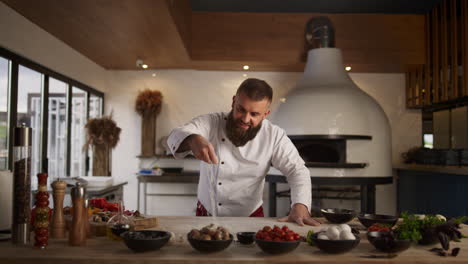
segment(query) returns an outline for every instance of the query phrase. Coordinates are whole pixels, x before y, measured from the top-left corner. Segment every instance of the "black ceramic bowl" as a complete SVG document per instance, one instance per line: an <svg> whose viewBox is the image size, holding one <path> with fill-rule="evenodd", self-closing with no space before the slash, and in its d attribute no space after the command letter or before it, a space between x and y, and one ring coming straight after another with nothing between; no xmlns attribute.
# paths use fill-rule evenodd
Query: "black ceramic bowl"
<svg viewBox="0 0 468 264"><path fill-rule="evenodd" d="M244 245L252 244L254 241L256 233L254 232L238 232L236 235L238 240L241 244L246 244Z"/></svg>
<svg viewBox="0 0 468 264"><path fill-rule="evenodd" d="M411 240L400 240L396 239L394 235L391 235L389 231L373 231L367 233L367 237L370 243L378 250L387 253L398 253L407 250L411 244Z"/></svg>
<svg viewBox="0 0 468 264"><path fill-rule="evenodd" d="M422 236L421 240L418 241L419 244L424 245L433 245L439 243L438 233L437 233L435 228L433 227L431 228L424 228L420 230Z"/></svg>
<svg viewBox="0 0 468 264"><path fill-rule="evenodd" d="M369 214L359 214L358 217L359 221L367 228L368 228L374 224L378 223L380 224L384 224L388 225L392 227L395 225L398 220L398 217L389 215Z"/></svg>
<svg viewBox="0 0 468 264"><path fill-rule="evenodd" d="M269 254L282 254L290 252L294 250L299 246L300 242L300 240L292 241L269 241L265 240L255 239L256 244L261 248L261 250Z"/></svg>
<svg viewBox="0 0 468 264"><path fill-rule="evenodd" d="M334 254L344 253L349 251L356 247L360 242L360 237L356 235L355 236L356 240L330 240L318 239L318 235L325 232L318 232L313 234L311 238L315 245L321 250L327 253Z"/></svg>
<svg viewBox="0 0 468 264"><path fill-rule="evenodd" d="M211 253L221 251L227 248L232 243L233 239L233 237L231 233L230 235L230 239L228 240L205 240L195 239L191 237L189 232L187 236L187 238L191 246L198 251L204 253Z"/></svg>
<svg viewBox="0 0 468 264"><path fill-rule="evenodd" d="M356 211L352 210L344 209L331 208L333 209L322 209L321 212L328 221L332 223L339 224L346 223L350 221L357 215Z"/></svg>
<svg viewBox="0 0 468 264"><path fill-rule="evenodd" d="M163 231L147 230L141 230L139 231L128 231L121 234L121 236L124 240L126 246L135 252L143 252L148 251L157 250L164 246L171 238L171 233Z"/></svg>

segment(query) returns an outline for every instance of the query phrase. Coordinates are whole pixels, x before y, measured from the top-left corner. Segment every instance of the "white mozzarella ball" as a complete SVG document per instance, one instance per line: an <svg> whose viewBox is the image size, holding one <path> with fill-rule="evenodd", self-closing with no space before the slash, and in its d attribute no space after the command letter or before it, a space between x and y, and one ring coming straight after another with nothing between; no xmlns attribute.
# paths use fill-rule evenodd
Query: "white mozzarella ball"
<svg viewBox="0 0 468 264"><path fill-rule="evenodd" d="M330 240L338 240L340 236L340 232L336 226L332 226L327 229L326 234Z"/></svg>
<svg viewBox="0 0 468 264"><path fill-rule="evenodd" d="M415 217L419 220L424 220L426 216L423 214L415 214Z"/></svg>
<svg viewBox="0 0 468 264"><path fill-rule="evenodd" d="M438 214L435 216L438 220L447 221L446 218L447 217L442 216L444 215Z"/></svg>
<svg viewBox="0 0 468 264"><path fill-rule="evenodd" d="M340 224L339 227L342 233L344 231L348 232L351 232L351 227L349 225L345 224Z"/></svg>
<svg viewBox="0 0 468 264"><path fill-rule="evenodd" d="M319 234L317 238L321 240L329 240L329 237L327 235L323 234Z"/></svg>
<svg viewBox="0 0 468 264"><path fill-rule="evenodd" d="M355 240L355 236L350 232L344 231L342 232L341 232L340 236L340 240Z"/></svg>

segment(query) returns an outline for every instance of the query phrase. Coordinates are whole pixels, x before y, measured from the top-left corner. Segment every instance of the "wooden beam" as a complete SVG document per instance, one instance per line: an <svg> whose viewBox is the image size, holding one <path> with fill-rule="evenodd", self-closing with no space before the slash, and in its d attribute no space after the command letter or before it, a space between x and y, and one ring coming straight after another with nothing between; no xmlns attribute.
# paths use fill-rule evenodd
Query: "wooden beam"
<svg viewBox="0 0 468 264"><path fill-rule="evenodd" d="M179 0L175 1L171 0L166 0L166 4L173 19L179 33L183 41L183 43L187 51L190 51L191 27L191 19L192 11L190 5L190 0Z"/></svg>

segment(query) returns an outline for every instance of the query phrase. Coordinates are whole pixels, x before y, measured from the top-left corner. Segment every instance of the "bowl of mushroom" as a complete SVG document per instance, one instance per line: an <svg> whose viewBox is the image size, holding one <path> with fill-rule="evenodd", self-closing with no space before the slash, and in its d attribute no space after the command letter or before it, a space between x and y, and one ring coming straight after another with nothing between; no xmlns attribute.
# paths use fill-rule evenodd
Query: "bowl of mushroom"
<svg viewBox="0 0 468 264"><path fill-rule="evenodd" d="M219 226L215 226L213 223L200 229L193 229L187 234L187 238L191 246L196 250L203 253L209 253L221 251L227 248L233 242L233 237L225 227Z"/></svg>

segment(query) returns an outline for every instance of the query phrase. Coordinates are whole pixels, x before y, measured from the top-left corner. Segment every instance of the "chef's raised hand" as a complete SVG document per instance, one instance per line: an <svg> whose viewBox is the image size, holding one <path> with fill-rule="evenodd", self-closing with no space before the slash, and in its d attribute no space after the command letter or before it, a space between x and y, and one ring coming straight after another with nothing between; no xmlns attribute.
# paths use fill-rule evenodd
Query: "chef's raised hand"
<svg viewBox="0 0 468 264"><path fill-rule="evenodd" d="M202 136L197 134L192 134L194 135L190 135L187 139L188 141L188 145L190 149L193 153L196 158L209 164L216 164L218 163L218 159L215 153L213 145L207 140Z"/></svg>
<svg viewBox="0 0 468 264"><path fill-rule="evenodd" d="M312 218L310 215L308 210L306 206L302 204L298 203L297 203L295 204L294 204L289 215L285 217L278 219L278 221L283 222L294 222L301 226L307 225L316 226L321 225L319 224L324 223L321 220Z"/></svg>

